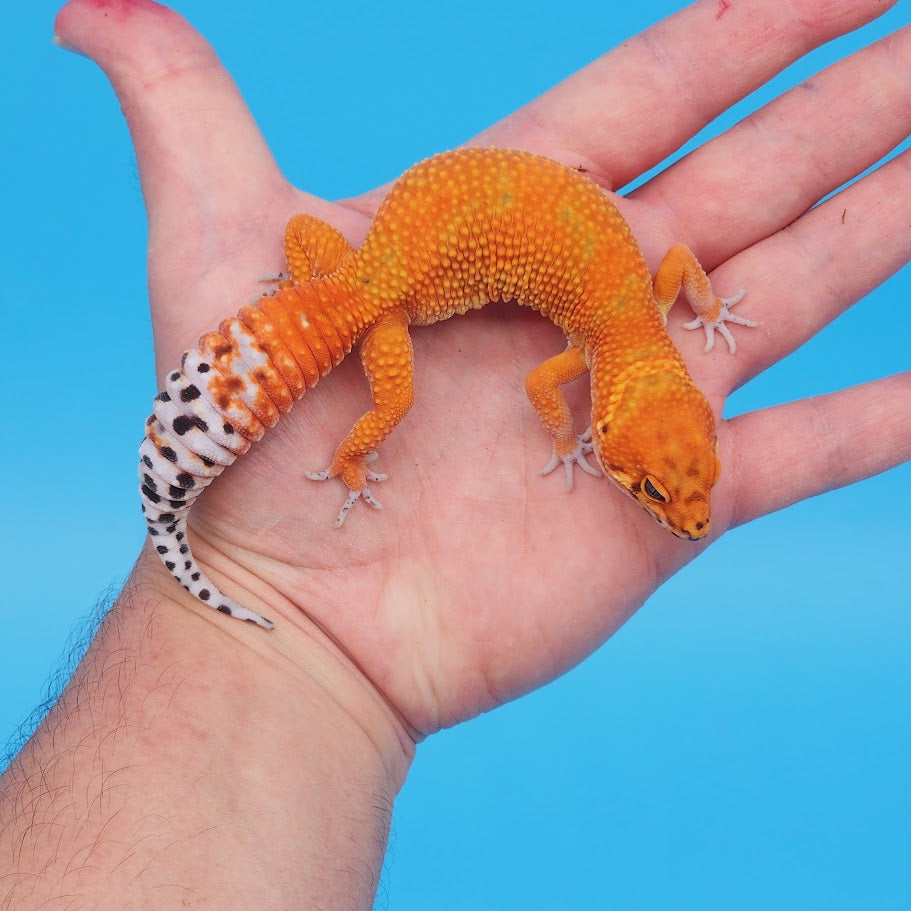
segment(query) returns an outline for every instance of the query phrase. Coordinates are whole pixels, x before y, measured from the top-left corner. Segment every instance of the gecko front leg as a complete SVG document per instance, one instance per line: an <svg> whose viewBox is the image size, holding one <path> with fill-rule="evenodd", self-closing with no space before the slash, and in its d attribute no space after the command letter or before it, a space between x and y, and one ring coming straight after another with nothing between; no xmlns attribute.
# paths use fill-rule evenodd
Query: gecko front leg
<svg viewBox="0 0 911 911"><path fill-rule="evenodd" d="M584 353L580 348L570 345L563 352L550 358L529 373L526 379L526 389L528 396L544 427L553 440L553 454L546 466L538 473L543 476L550 473L562 464L567 490L573 490L573 466L577 465L588 474L600 477L602 472L588 461L587 457L593 450L590 431L577 436L569 406L559 386L583 375L589 369Z"/></svg>
<svg viewBox="0 0 911 911"><path fill-rule="evenodd" d="M730 323L750 327L757 327L757 322L732 313L731 308L741 300L744 294L743 290L730 298L721 298L715 295L708 277L692 251L683 244L676 244L667 251L654 277L653 292L656 302L665 319L682 287L696 318L690 322L683 324L683 328L690 330L703 328L706 336L705 353L713 349L716 330L726 340L731 354L736 353L736 342L726 323Z"/></svg>

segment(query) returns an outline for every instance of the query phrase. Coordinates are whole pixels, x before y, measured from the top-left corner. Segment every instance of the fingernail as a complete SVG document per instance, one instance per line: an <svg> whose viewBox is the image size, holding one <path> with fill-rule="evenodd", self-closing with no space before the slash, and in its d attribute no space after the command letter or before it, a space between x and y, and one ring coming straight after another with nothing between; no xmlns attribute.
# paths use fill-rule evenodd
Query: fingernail
<svg viewBox="0 0 911 911"><path fill-rule="evenodd" d="M88 55L75 45L69 42L60 36L55 34L52 40L56 46L66 51L74 53L74 54L88 58Z"/></svg>

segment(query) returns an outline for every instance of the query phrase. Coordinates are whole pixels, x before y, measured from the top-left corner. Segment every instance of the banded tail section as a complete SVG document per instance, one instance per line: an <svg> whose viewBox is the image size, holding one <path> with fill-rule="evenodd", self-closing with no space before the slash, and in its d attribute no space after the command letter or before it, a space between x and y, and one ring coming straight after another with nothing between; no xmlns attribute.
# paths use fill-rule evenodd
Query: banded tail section
<svg viewBox="0 0 911 911"><path fill-rule="evenodd" d="M154 548L175 579L201 602L228 615L271 629L272 622L224 595L198 567L187 538L187 517L198 495L285 414L303 394L343 360L357 340L361 328L350 320L352 289L341 274L303 284L283 286L220 324L218 331L202 335L198 347L184 353L181 368L168 374L163 390L155 397L153 414L147 419L145 437L140 448L139 476L142 507Z"/></svg>

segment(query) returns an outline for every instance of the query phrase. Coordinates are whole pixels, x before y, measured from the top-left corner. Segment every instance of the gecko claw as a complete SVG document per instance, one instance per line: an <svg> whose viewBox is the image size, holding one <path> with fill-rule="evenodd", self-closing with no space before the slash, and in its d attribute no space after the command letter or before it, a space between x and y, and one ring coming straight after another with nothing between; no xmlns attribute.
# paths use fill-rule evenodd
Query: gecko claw
<svg viewBox="0 0 911 911"><path fill-rule="evenodd" d="M757 327L757 322L732 313L731 308L741 300L745 293L743 289L731 298L721 299L721 305L717 317L713 320L707 320L699 315L693 321L683 324L683 328L689 330L703 328L706 335L706 343L704 349L705 354L713 349L716 329L720 333L727 343L731 354L736 353L736 342L726 323L730 323L750 327Z"/></svg>
<svg viewBox="0 0 911 911"><path fill-rule="evenodd" d="M334 524L333 528L340 528L343 524L351 508L358 499L363 499L368 505L377 510L381 510L382 506L374 496L368 487L366 486L358 490L350 490ZM370 480L384 480L386 476L373 476Z"/></svg>
<svg viewBox="0 0 911 911"><path fill-rule="evenodd" d="M590 428L577 438L577 445L573 452L562 456L554 452L550 460L544 468L539 471L539 476L545 476L549 474L562 464L566 486L568 492L573 491L574 465L578 465L583 471L595 477L601 477L602 473L600 469L588 462L587 455L593 452L593 445L591 441L591 432Z"/></svg>
<svg viewBox="0 0 911 911"><path fill-rule="evenodd" d="M378 510L382 509L382 505L371 492L369 486L365 485L358 489L349 488L349 492L337 517L333 527L338 528L342 526L351 508L358 499L362 499L371 507ZM334 476L330 467L317 472L304 472L305 477L314 481L325 481ZM365 480L369 482L381 482L389 479L387 474L367 470ZM369 463L376 460L377 455L374 451L366 457L365 461Z"/></svg>

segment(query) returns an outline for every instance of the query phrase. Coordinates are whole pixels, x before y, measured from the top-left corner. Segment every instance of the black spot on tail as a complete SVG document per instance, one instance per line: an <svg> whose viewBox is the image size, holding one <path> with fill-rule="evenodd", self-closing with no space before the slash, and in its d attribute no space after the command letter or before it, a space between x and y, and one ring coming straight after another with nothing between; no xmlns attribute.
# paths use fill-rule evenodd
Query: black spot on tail
<svg viewBox="0 0 911 911"><path fill-rule="evenodd" d="M183 435L194 427L205 433L209 430L208 425L202 418L195 416L179 415L174 420L172 425L175 432L179 435Z"/></svg>
<svg viewBox="0 0 911 911"><path fill-rule="evenodd" d="M154 491L145 484L142 484L141 490L144 496L151 502L156 504L161 501L161 497Z"/></svg>

